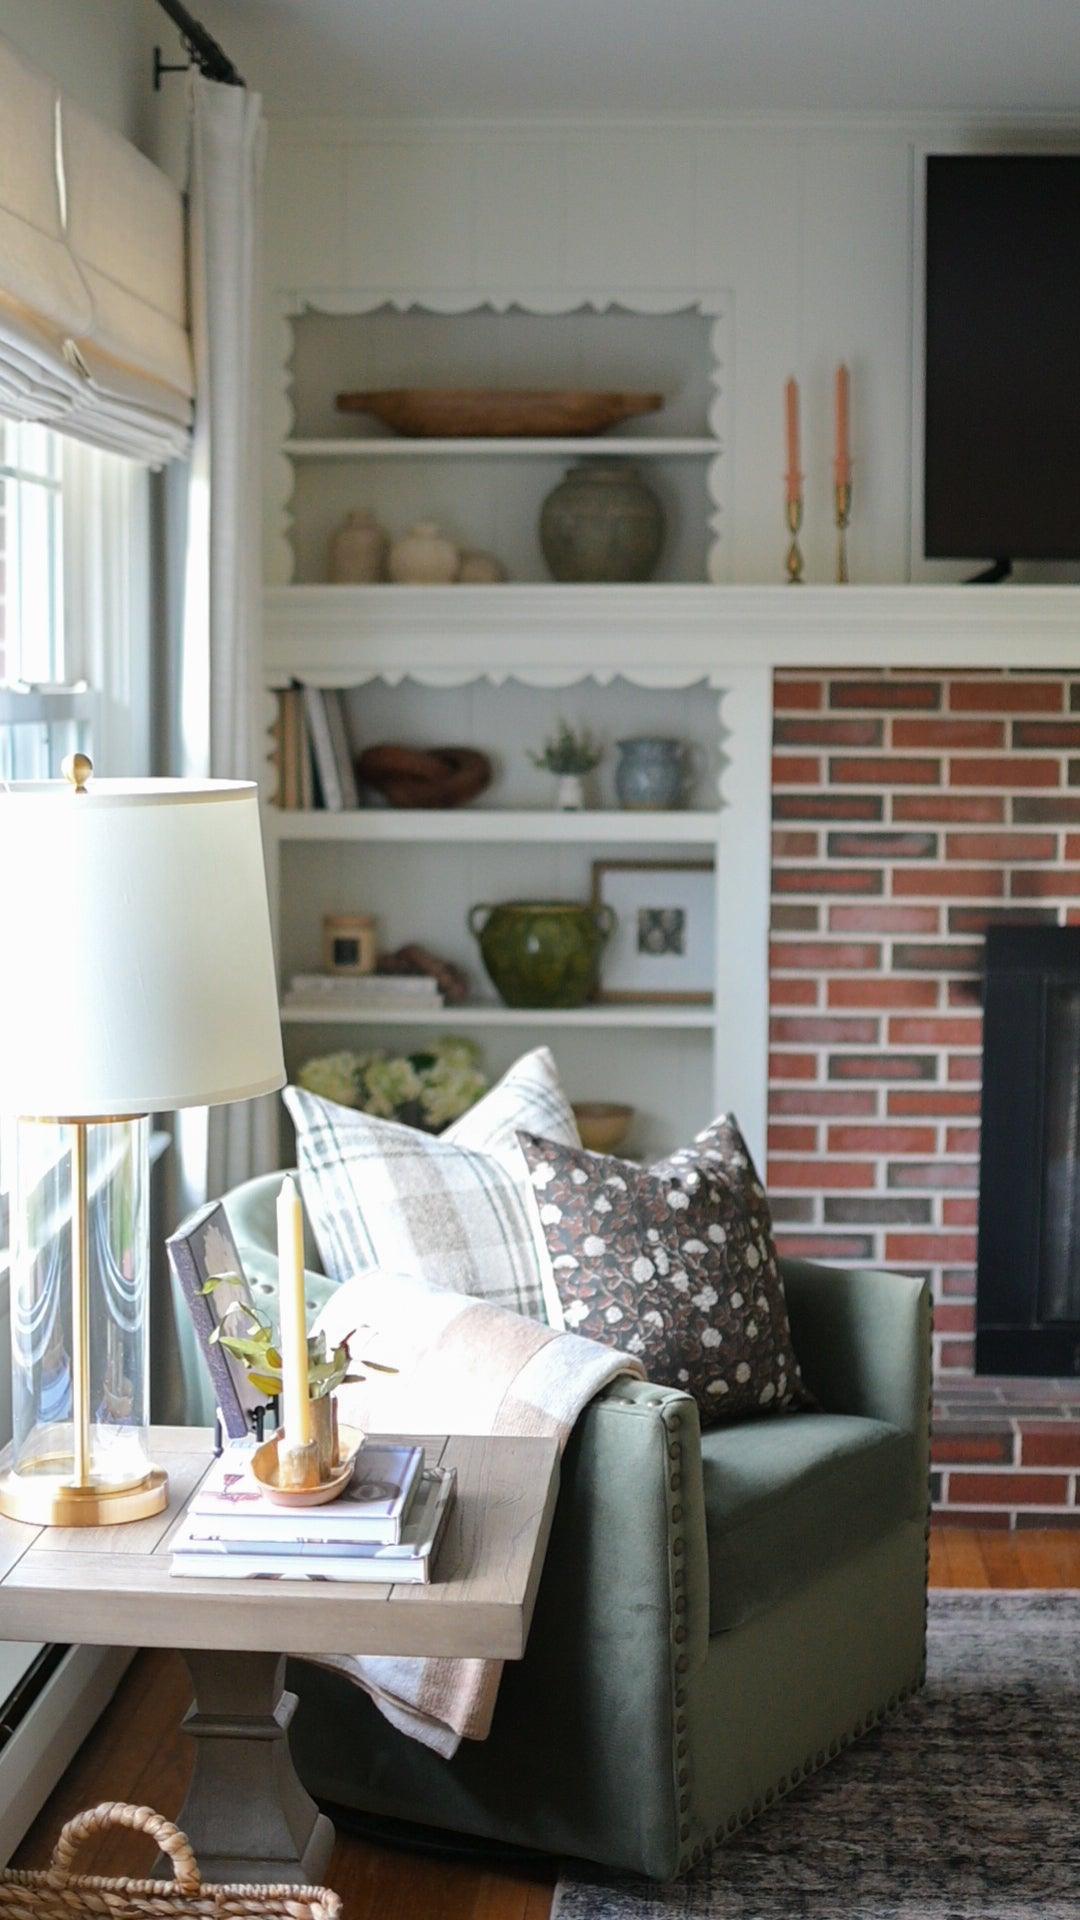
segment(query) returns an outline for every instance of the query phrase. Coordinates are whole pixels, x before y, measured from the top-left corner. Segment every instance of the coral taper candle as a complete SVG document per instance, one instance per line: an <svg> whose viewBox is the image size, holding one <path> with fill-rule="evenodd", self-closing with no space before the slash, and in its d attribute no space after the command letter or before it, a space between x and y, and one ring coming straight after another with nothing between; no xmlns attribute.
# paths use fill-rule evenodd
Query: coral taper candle
<svg viewBox="0 0 1080 1920"><path fill-rule="evenodd" d="M835 394L836 434L835 469L835 482L838 487L850 485L851 474L849 439L850 376L846 364L841 363L836 370Z"/></svg>
<svg viewBox="0 0 1080 1920"><path fill-rule="evenodd" d="M785 391L787 460L786 487L786 498L790 504L800 498L802 482L800 436L799 390L796 378L792 377L787 380Z"/></svg>
<svg viewBox="0 0 1080 1920"><path fill-rule="evenodd" d="M278 1262L279 1270L279 1317L282 1384L282 1423L286 1448L307 1447L311 1443L312 1429L308 1373L307 1329L304 1281L303 1220L300 1198L293 1180L287 1176L282 1183L277 1203Z"/></svg>

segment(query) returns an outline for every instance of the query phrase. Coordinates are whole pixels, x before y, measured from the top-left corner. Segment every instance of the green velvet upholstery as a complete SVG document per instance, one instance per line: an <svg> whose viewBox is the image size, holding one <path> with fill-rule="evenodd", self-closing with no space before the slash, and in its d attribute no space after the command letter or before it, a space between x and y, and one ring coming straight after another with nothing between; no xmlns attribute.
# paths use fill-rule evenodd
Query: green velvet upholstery
<svg viewBox="0 0 1080 1920"><path fill-rule="evenodd" d="M849 1554L862 1548L907 1519L912 1437L887 1423L844 1414L784 1415L725 1428L712 1428L701 1439L710 1595L709 1621L712 1634L737 1627Z"/></svg>
<svg viewBox="0 0 1080 1920"><path fill-rule="evenodd" d="M819 1411L700 1433L697 1408L682 1392L618 1381L585 1410L566 1452L559 1501L526 1657L506 1668L491 1736L445 1761L388 1727L363 1694L332 1673L293 1662L291 1682L301 1698L291 1742L308 1789L327 1802L623 1867L663 1880L676 1874L827 1760L920 1684L923 1669L929 1388L929 1300L926 1286L913 1278L789 1263L785 1273L795 1346ZM248 1274L272 1289L274 1177L227 1195L228 1212ZM324 1298L328 1282L313 1271L308 1298Z"/></svg>

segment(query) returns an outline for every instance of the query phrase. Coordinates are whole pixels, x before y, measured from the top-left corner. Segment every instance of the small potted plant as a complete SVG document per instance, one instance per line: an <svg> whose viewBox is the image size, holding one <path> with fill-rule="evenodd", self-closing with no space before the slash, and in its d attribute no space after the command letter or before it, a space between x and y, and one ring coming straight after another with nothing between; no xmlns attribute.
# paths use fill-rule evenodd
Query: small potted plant
<svg viewBox="0 0 1080 1920"><path fill-rule="evenodd" d="M584 778L598 766L602 757L602 751L586 728L576 732L565 720L560 719L555 732L549 737L540 753L530 753L530 758L535 766L556 776L558 781L556 803L560 811L580 811L585 805Z"/></svg>

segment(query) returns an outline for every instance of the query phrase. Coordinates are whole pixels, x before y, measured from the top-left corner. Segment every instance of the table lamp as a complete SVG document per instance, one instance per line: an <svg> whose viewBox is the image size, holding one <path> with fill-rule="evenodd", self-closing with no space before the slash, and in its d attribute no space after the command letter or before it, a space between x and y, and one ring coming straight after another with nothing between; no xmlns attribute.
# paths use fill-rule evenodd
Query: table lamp
<svg viewBox="0 0 1080 1920"><path fill-rule="evenodd" d="M0 1106L5 1118L4 1166L11 1189L11 1290L13 1437L9 1469L0 1480L0 1512L35 1524L98 1525L147 1517L167 1504L167 1480L149 1458L149 1115L249 1099L278 1089L285 1081L256 787L229 781L96 780L84 754L64 762L65 781L17 782L0 789L0 876L5 910L0 946Z"/></svg>

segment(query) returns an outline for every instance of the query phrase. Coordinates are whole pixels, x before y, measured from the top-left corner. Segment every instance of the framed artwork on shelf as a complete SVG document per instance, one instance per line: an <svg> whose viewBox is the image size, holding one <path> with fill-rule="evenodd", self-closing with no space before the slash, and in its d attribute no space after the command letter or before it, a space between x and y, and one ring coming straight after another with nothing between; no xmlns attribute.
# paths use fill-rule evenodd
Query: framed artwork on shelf
<svg viewBox="0 0 1080 1920"><path fill-rule="evenodd" d="M186 1303L210 1373L222 1427L230 1439L243 1439L253 1432L261 1439L267 1401L250 1383L241 1361L211 1338L233 1305L250 1307L253 1301L223 1205L212 1201L191 1215L166 1242L170 1265ZM220 1282L211 1292L203 1291L212 1279ZM246 1331L242 1323L230 1330Z"/></svg>
<svg viewBox="0 0 1080 1920"><path fill-rule="evenodd" d="M604 953L599 1001L613 1004L626 1003L704 1005L713 1002L715 983L715 873L711 861L596 860L592 868L592 903L612 908L617 922Z"/></svg>

